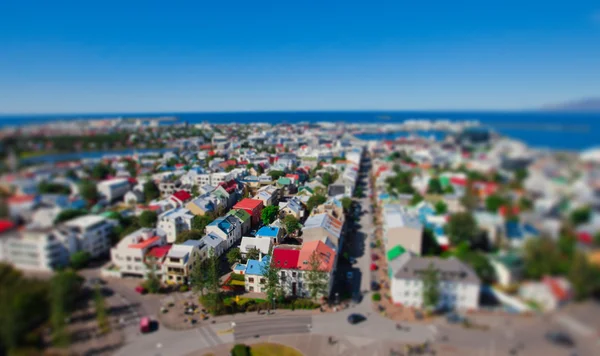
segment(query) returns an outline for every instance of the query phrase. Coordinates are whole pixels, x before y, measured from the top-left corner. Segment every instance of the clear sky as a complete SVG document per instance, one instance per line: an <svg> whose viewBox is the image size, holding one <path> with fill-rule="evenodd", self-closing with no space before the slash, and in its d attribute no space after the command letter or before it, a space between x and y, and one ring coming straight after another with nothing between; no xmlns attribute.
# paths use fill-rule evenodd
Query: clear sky
<svg viewBox="0 0 600 356"><path fill-rule="evenodd" d="M285 1L235 0L221 1L53 0L2 0L0 4L0 113L54 113L191 111L429 109L518 109L600 95L600 4L597 0L551 1L506 0L500 1L409 1Z"/></svg>

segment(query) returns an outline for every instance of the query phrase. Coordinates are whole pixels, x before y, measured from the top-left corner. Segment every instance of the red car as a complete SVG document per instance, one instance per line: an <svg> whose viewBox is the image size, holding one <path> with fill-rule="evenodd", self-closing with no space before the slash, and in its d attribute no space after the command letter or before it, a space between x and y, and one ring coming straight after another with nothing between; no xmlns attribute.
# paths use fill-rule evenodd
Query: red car
<svg viewBox="0 0 600 356"><path fill-rule="evenodd" d="M377 261L379 258L380 257L376 254L372 254L372 256L371 256L373 261Z"/></svg>
<svg viewBox="0 0 600 356"><path fill-rule="evenodd" d="M136 292L140 294L142 294L142 295L147 293L147 290L142 286L136 286L135 289Z"/></svg>
<svg viewBox="0 0 600 356"><path fill-rule="evenodd" d="M374 263L372 263L370 267L371 272L372 271L376 271L378 268L376 264Z"/></svg>

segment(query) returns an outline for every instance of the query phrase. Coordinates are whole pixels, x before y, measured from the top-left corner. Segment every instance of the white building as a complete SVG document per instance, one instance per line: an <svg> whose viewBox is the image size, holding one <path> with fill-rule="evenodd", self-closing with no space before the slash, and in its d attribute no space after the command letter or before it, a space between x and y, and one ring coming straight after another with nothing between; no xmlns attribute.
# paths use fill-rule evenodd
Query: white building
<svg viewBox="0 0 600 356"><path fill-rule="evenodd" d="M251 250L255 248L259 250L263 255L267 255L273 245L273 241L271 238L247 237L242 237L240 246L240 250L243 257L245 258L247 253Z"/></svg>
<svg viewBox="0 0 600 356"><path fill-rule="evenodd" d="M66 237L64 240L62 235L58 234L50 228L44 229L27 229L23 231L4 234L0 239L0 260L11 264L18 269L44 271L51 271L60 267L68 266L70 261L70 252L69 245L75 243L72 237Z"/></svg>
<svg viewBox="0 0 600 356"><path fill-rule="evenodd" d="M187 283L196 263L200 263L203 259L207 257L207 250L206 246L202 241L194 240L188 240L181 244L174 244L169 251L162 266L163 281L170 284L183 284Z"/></svg>
<svg viewBox="0 0 600 356"><path fill-rule="evenodd" d="M267 266L270 261L270 256L263 256L258 260L247 260L246 267L244 272L245 284L245 290L249 292L266 292L265 285L266 287L266 277L264 276L264 272Z"/></svg>
<svg viewBox="0 0 600 356"><path fill-rule="evenodd" d="M159 236L154 229L142 228L122 238L117 245L111 249L111 260L115 266L119 269L121 276L128 275L132 275L141 277L145 277L148 272L145 262L145 255L154 247L161 246L166 244L166 240L165 236Z"/></svg>
<svg viewBox="0 0 600 356"><path fill-rule="evenodd" d="M125 178L119 178L117 179L113 179L102 181L97 184L97 189L99 193L103 196L110 202L117 200L125 196L126 193L130 190L130 186L129 181Z"/></svg>
<svg viewBox="0 0 600 356"><path fill-rule="evenodd" d="M226 249L229 248L235 244L240 240L242 236L241 229L241 224L237 218L230 215L218 218L206 226L206 233L208 234L212 233L222 238L226 243Z"/></svg>
<svg viewBox="0 0 600 356"><path fill-rule="evenodd" d="M177 208L165 212L158 216L158 228L166 232L167 240L168 243L175 243L177 236L180 232L190 230L192 225L192 220L194 216L188 209L182 208Z"/></svg>
<svg viewBox="0 0 600 356"><path fill-rule="evenodd" d="M62 233L71 234L76 240L76 245L75 250L71 249L71 253L78 251L87 251L93 257L97 257L101 255L106 254L110 251L111 245L110 236L117 222L98 215L85 215L65 222L63 226L60 230Z"/></svg>
<svg viewBox="0 0 600 356"><path fill-rule="evenodd" d="M406 252L390 262L391 280L391 291L393 303L408 307L423 308L423 285L423 276L431 265L438 273L438 289L440 293L437 307L447 309L474 310L479 308L480 280L471 267L454 258L444 259L437 257L418 257L409 252Z"/></svg>

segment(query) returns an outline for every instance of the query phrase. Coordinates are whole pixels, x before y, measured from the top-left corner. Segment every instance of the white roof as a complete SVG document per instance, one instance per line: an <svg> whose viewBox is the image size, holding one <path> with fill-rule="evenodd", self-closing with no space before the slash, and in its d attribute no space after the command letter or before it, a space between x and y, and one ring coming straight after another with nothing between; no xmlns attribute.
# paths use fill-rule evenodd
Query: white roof
<svg viewBox="0 0 600 356"><path fill-rule="evenodd" d="M247 253L250 249L255 248L259 249L263 254L268 254L272 243L272 239L268 238L250 237L243 237L241 241L240 249L242 253Z"/></svg>
<svg viewBox="0 0 600 356"><path fill-rule="evenodd" d="M389 228L405 227L409 228L418 229L422 229L422 225L419 220L418 216L415 214L410 214L407 209L399 204L388 204L384 206L385 225Z"/></svg>
<svg viewBox="0 0 600 356"><path fill-rule="evenodd" d="M107 219L102 216L98 215L83 215L85 216L78 217L74 219L70 220L65 223L65 225L70 226L79 227L83 229L87 229L86 228L96 224L99 223L106 221L106 220Z"/></svg>

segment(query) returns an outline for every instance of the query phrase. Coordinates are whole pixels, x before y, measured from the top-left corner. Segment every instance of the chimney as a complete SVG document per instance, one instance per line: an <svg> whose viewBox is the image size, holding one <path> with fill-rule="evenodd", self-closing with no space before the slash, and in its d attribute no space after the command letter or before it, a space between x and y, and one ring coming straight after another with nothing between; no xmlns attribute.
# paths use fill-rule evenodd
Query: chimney
<svg viewBox="0 0 600 356"><path fill-rule="evenodd" d="M262 257L262 251L259 250L259 261L263 261L262 260L263 255Z"/></svg>

